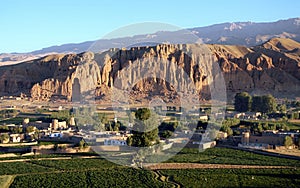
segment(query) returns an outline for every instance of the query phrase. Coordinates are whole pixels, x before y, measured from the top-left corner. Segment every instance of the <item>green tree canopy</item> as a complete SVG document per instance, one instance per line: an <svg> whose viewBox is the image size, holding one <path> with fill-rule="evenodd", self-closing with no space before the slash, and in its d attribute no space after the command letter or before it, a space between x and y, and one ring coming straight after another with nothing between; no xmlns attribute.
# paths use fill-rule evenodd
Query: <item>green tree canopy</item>
<svg viewBox="0 0 300 188"><path fill-rule="evenodd" d="M286 136L285 139L284 144L287 148L288 147L293 145L293 140L290 136Z"/></svg>
<svg viewBox="0 0 300 188"><path fill-rule="evenodd" d="M277 106L275 98L271 95L265 95L263 96L254 96L252 99L252 105L251 107L252 111L257 112L268 113L272 113L272 112L276 111L276 106Z"/></svg>
<svg viewBox="0 0 300 188"><path fill-rule="evenodd" d="M26 129L26 133L29 133L34 132L35 128L35 127L32 126L28 126Z"/></svg>
<svg viewBox="0 0 300 188"><path fill-rule="evenodd" d="M1 133L0 140L2 144L3 142L8 140L9 139L9 135L6 133L2 134Z"/></svg>
<svg viewBox="0 0 300 188"><path fill-rule="evenodd" d="M137 110L135 114L135 117L139 120L143 121L149 119L149 118L151 114L151 113L150 109L146 108L141 108Z"/></svg>
<svg viewBox="0 0 300 188"><path fill-rule="evenodd" d="M250 111L251 107L252 98L247 92L243 92L241 93L237 93L235 96L234 102L234 106L235 110L241 112L245 112Z"/></svg>
<svg viewBox="0 0 300 188"><path fill-rule="evenodd" d="M158 138L158 128L159 124L157 114L156 114L149 109L145 108L140 108L142 109L138 109L135 115L136 118L135 123L133 127L132 134L133 134L127 141L128 145L134 146L137 147L145 147L153 145L154 143Z"/></svg>
<svg viewBox="0 0 300 188"><path fill-rule="evenodd" d="M287 108L285 104L278 104L280 105L276 105L278 106L276 107L278 111L282 113L286 113L287 112Z"/></svg>
<svg viewBox="0 0 300 188"><path fill-rule="evenodd" d="M220 129L220 131L228 133L226 134L228 135L232 135L233 133L232 129L228 126L227 125L223 125Z"/></svg>
<svg viewBox="0 0 300 188"><path fill-rule="evenodd" d="M109 121L107 115L108 114L103 113L99 113L98 115L99 121L103 124L107 124Z"/></svg>
<svg viewBox="0 0 300 188"><path fill-rule="evenodd" d="M85 141L82 139L79 143L79 149L82 150L86 145Z"/></svg>
<svg viewBox="0 0 300 188"><path fill-rule="evenodd" d="M24 130L20 127L13 127L11 131L12 133L17 134L22 133L22 130Z"/></svg>
<svg viewBox="0 0 300 188"><path fill-rule="evenodd" d="M57 112L53 112L50 117L52 119L58 119L60 121L64 121L69 122L70 116L71 118L70 110L61 110Z"/></svg>
<svg viewBox="0 0 300 188"><path fill-rule="evenodd" d="M161 132L160 135L162 138L171 138L169 137L173 136L174 133L173 132L168 130L165 130Z"/></svg>

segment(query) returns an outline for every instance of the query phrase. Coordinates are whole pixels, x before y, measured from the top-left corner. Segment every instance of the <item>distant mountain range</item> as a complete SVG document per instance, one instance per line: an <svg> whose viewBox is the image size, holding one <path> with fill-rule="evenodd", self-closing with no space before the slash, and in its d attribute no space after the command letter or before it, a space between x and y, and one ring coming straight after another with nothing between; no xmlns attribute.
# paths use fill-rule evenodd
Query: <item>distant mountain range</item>
<svg viewBox="0 0 300 188"><path fill-rule="evenodd" d="M259 23L249 22L240 22L216 24L214 25L203 27L199 27L187 29L193 33L203 41L203 43L212 44L235 45L241 45L249 47L259 45L274 37L281 38L289 38L294 40L300 42L300 18L292 18L285 20L281 20L274 22ZM102 51L111 48L119 48L131 46L134 44L138 44L135 46L145 46L149 41L153 42L157 41L157 43L168 43L175 44L188 42L185 37L185 32L179 31L170 32L168 31L161 31L153 34L139 35L131 37L127 37L115 39L99 39L96 44L94 40L81 43L66 44L58 46L53 46L26 53L0 53L0 65L12 64L37 58L54 53L80 53L89 50L92 45L95 43L98 51Z"/></svg>

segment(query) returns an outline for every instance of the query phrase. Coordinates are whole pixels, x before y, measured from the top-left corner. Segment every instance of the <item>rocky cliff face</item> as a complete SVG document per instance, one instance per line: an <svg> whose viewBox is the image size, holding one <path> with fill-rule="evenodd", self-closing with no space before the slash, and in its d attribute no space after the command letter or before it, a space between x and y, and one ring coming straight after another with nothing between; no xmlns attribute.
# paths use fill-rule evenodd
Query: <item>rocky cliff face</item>
<svg viewBox="0 0 300 188"><path fill-rule="evenodd" d="M70 100L75 99L74 95L80 95L84 97L95 96L99 99L103 99L110 94L112 86L123 88L129 87L132 96L145 98L150 95L162 95L171 99L177 91L181 89L197 91L201 97L209 99L209 91L210 75L214 75L213 65L218 65L225 79L228 97L232 97L237 92L246 91L254 94L271 93L278 97L299 96L300 92L300 44L289 39L273 39L262 45L250 48L239 46L217 45L175 45L163 44L151 47L136 47L129 49L112 49L106 52L96 54L89 52L80 54L52 55L36 60L10 66L0 66L0 95L18 95L24 93L37 100L48 100L56 97ZM156 75L148 75L147 79L139 79L145 77L145 70L156 70Z"/></svg>

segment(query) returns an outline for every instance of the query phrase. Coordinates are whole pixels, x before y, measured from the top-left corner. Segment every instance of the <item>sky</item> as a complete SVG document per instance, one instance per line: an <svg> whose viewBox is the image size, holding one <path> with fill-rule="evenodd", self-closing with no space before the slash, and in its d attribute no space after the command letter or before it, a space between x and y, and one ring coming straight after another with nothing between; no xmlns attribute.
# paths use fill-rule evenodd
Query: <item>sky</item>
<svg viewBox="0 0 300 188"><path fill-rule="evenodd" d="M292 0L253 0L249 1L237 0L190 0L179 1L173 0L114 0L83 0L79 1L73 0L0 0L0 53L21 52L28 52L55 45L59 45L69 43L76 43L100 39L116 29L133 24L147 22L158 22L173 25L182 28L188 28L204 26L226 22L248 21L257 22L268 22L297 17L300 17L300 1Z"/></svg>

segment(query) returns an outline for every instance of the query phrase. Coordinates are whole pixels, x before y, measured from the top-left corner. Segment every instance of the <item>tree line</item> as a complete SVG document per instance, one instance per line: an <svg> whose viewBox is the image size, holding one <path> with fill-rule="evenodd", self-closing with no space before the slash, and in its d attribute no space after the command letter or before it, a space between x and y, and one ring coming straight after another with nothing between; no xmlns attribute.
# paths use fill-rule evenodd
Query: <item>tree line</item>
<svg viewBox="0 0 300 188"><path fill-rule="evenodd" d="M236 93L234 100L234 107L236 111L241 112L247 112L249 111L267 113L271 113L276 111L277 104L275 99L272 95L252 96L248 93L246 92Z"/></svg>

